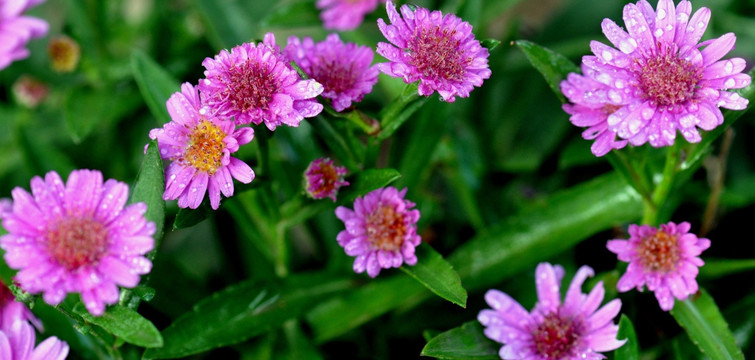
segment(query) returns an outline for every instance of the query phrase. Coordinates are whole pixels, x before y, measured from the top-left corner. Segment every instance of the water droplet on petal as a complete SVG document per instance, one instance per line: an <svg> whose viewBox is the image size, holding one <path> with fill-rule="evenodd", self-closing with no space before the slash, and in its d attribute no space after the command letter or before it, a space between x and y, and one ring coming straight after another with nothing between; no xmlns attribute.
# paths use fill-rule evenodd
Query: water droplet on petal
<svg viewBox="0 0 755 360"><path fill-rule="evenodd" d="M732 61L727 61L724 67L724 71L728 74L730 74L733 70L733 65Z"/></svg>
<svg viewBox="0 0 755 360"><path fill-rule="evenodd" d="M659 9L657 13L657 19L659 19L660 20L665 18L666 17L666 13L664 9Z"/></svg>
<svg viewBox="0 0 755 360"><path fill-rule="evenodd" d="M655 30L654 35L657 37L661 37L663 34L663 29L658 28L658 29Z"/></svg>
<svg viewBox="0 0 755 360"><path fill-rule="evenodd" d="M607 50L605 50L602 52L602 56L605 61L610 62L613 58L611 52Z"/></svg>
<svg viewBox="0 0 755 360"><path fill-rule="evenodd" d="M724 84L724 87L727 88L731 88L735 86L736 85L736 81L732 78L728 78Z"/></svg>

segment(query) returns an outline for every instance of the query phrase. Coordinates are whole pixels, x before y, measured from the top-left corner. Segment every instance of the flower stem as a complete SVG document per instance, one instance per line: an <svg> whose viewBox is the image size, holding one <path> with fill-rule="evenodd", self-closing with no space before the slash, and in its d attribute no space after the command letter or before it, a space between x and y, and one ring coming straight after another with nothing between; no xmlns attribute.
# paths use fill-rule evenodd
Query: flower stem
<svg viewBox="0 0 755 360"><path fill-rule="evenodd" d="M680 142L676 142L675 144L667 149L664 169L660 181L653 191L650 207L646 202L645 210L643 216L642 223L653 226L657 226L659 222L659 209L666 203L671 189L674 183L675 175L678 170L680 157L679 154L680 146Z"/></svg>

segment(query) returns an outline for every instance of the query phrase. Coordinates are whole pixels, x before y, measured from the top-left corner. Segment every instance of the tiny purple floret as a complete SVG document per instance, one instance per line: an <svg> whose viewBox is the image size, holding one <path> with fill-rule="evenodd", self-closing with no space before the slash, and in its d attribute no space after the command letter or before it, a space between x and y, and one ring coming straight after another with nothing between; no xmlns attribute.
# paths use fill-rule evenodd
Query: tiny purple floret
<svg viewBox="0 0 755 360"><path fill-rule="evenodd" d="M203 102L214 116L233 118L237 124L264 123L271 131L282 124L295 127L305 118L314 117L322 111L323 106L316 101L316 97L323 91L323 86L315 80L303 80L281 53L272 33L267 33L262 44L247 43L234 47L231 51L223 50L214 58L206 58L202 64L205 68L205 78L200 80L198 86Z"/></svg>
<svg viewBox="0 0 755 360"><path fill-rule="evenodd" d="M327 197L331 198L335 203L337 194L340 187L349 185L349 183L343 179L347 172L346 168L334 165L333 160L326 158L318 158L310 163L304 174L305 178L305 186L307 195L315 199L321 199Z"/></svg>
<svg viewBox="0 0 755 360"><path fill-rule="evenodd" d="M350 107L352 103L361 101L364 96L372 91L373 86L378 80L378 71L376 67L371 65L374 54L371 48L351 43L343 43L337 34L330 34L325 41L315 43L311 38L306 37L302 40L293 36L288 39L288 44L284 50L284 54L293 61L311 78L323 85L324 89L321 95L332 101L332 106L336 111L340 112Z"/></svg>
<svg viewBox="0 0 755 360"><path fill-rule="evenodd" d="M484 332L487 337L504 345L499 352L500 359L538 360L553 359L566 360L605 359L601 353L622 347L626 340L617 340L618 326L611 321L620 311L621 303L619 299L612 300L599 309L605 293L602 281L597 283L588 294L583 294L581 288L587 277L595 275L589 266L581 266L571 281L562 304L560 289L561 281L564 275L564 270L560 265L553 266L548 263L540 263L535 271L538 302L529 314L516 300L499 290L491 289L485 295L485 301L493 308L482 310L478 316L478 320L485 328Z"/></svg>
<svg viewBox="0 0 755 360"><path fill-rule="evenodd" d="M747 108L748 100L736 93L727 90L744 88L751 83L750 76L741 72L747 67L743 58L722 59L734 46L737 37L731 32L718 38L700 42L712 15L708 8L702 7L690 17L692 6L688 0L681 1L675 8L673 0L659 0L655 10L646 0L641 0L634 4L627 4L624 8L623 17L627 32L610 19L603 19L602 31L614 47L595 41L590 44L593 54L582 58L582 75L570 74L561 84L561 90L571 103L564 105L564 110L571 115L571 122L577 126L589 128L582 134L585 139L595 139L592 149L593 154L600 157L613 149L619 149L628 143L636 147L649 142L654 147L671 146L674 142L678 130L688 142L696 143L702 139L698 129L709 131L724 123L721 108L740 110Z"/></svg>
<svg viewBox="0 0 755 360"><path fill-rule="evenodd" d="M415 254L415 248L421 243L421 238L416 232L416 224L420 216L419 210L413 209L415 203L404 199L407 189L399 191L395 188L390 186L385 188L377 189L354 201L354 210L339 205L335 212L337 217L344 222L346 229L337 234L337 241L344 249L347 255L356 257L353 268L356 273L361 273L366 271L369 276L374 278L380 273L381 269L398 268L404 263L408 265L415 265L418 260Z"/></svg>
<svg viewBox="0 0 755 360"><path fill-rule="evenodd" d="M654 292L661 308L665 311L672 310L675 299L683 300L698 291L696 277L699 272L698 268L705 263L699 256L704 250L710 247L711 241L705 238L698 238L695 234L689 233L690 225L687 221L677 224L670 222L657 228L646 225L630 225L628 229L630 236L629 240L615 239L607 242L607 249L618 255L618 259L629 263L626 271L618 281L617 288L621 293L636 288L641 292L646 285L649 290Z"/></svg>
<svg viewBox="0 0 755 360"><path fill-rule="evenodd" d="M491 74L488 63L488 50L481 45L472 32L472 26L451 13L444 15L439 11L433 11L420 7L413 10L407 5L402 5L400 15L392 2L388 1L386 8L391 25L387 25L383 19L378 19L379 29L390 43L379 42L376 51L390 62L377 64L378 69L389 76L402 78L408 85L419 80L418 93L423 96L431 96L436 90L444 101L454 102L456 96L467 97L474 87L480 87L484 79L488 79Z"/></svg>
<svg viewBox="0 0 755 360"><path fill-rule="evenodd" d="M23 13L32 7L41 3L45 0L0 0L0 70L9 66L12 62L23 59L28 57L30 53L26 47L29 41L33 38L38 38L47 34L49 27L48 23L44 20L23 15Z"/></svg>
<svg viewBox="0 0 755 360"><path fill-rule="evenodd" d="M178 199L178 207L196 209L203 201L205 193L209 194L211 208L218 209L222 193L226 197L232 196L234 191L233 178L243 183L250 183L254 178L254 172L246 163L230 155L238 150L240 145L248 143L253 139L254 131L248 127L235 128L234 123L212 115L211 111L202 104L195 88L190 83L183 83L181 93L174 93L167 102L167 107L172 120L161 128L150 130L149 137L157 140L161 157L172 161L165 171L166 184L163 199L168 200Z"/></svg>
<svg viewBox="0 0 755 360"><path fill-rule="evenodd" d="M82 302L92 315L102 315L106 304L115 304L119 298L118 285L129 288L138 285L141 276L151 271L152 263L144 255L154 248L155 224L145 219L146 203L137 203L126 206L129 190L127 184L110 179L103 183L102 173L95 170L74 170L65 183L55 171L48 172L44 179L38 176L31 179L31 194L19 187L12 190L13 212L3 217L3 226L9 233L0 237L0 245L5 251L4 258L10 268L19 270L15 279L23 290L33 294L42 292L44 301L52 305L57 305L71 292L80 292Z"/></svg>

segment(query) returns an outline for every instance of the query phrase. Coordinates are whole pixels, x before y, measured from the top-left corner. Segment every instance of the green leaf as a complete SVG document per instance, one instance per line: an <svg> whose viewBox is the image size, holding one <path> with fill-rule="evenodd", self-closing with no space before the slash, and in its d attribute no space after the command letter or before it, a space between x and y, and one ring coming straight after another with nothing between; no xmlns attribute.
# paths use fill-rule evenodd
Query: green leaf
<svg viewBox="0 0 755 360"><path fill-rule="evenodd" d="M704 353L711 358L719 360L734 359L744 359L743 353L737 345L734 337L714 300L702 287L698 293L683 301L676 301L671 313L679 324L684 328L690 338L700 349Z"/></svg>
<svg viewBox="0 0 755 360"><path fill-rule="evenodd" d="M181 91L179 82L169 73L153 60L141 51L136 50L132 53L131 64L134 78L147 105L159 124L164 124L170 122L171 118L167 110L166 103L169 98L173 93Z"/></svg>
<svg viewBox="0 0 755 360"><path fill-rule="evenodd" d="M423 349L421 355L442 359L453 359L488 360L499 359L498 353L501 346L488 338L484 335L482 326L476 321L470 321L461 326L442 333L430 340Z"/></svg>
<svg viewBox="0 0 755 360"><path fill-rule="evenodd" d="M322 115L317 117L309 119L315 131L322 139L326 145L335 155L339 161L351 171L357 171L360 167L359 154L364 152L364 149L357 149L351 146L351 144L338 129L336 129L330 121L339 121L326 119Z"/></svg>
<svg viewBox="0 0 755 360"><path fill-rule="evenodd" d="M529 61L543 76L553 92L557 95L561 102L567 101L561 92L559 84L570 73L580 73L579 68L567 58L562 55L551 50L526 40L518 40L514 43L522 50Z"/></svg>
<svg viewBox="0 0 755 360"><path fill-rule="evenodd" d="M486 48L490 51L491 51L501 44L501 41L500 41L496 39L485 39L480 41L481 45Z"/></svg>
<svg viewBox="0 0 755 360"><path fill-rule="evenodd" d="M79 302L72 310L86 321L101 327L115 336L129 343L139 346L149 348L155 348L163 346L163 339L160 333L154 325L135 311L123 306L117 305L108 307L104 314L98 317L93 316L88 312L83 304Z"/></svg>
<svg viewBox="0 0 755 360"><path fill-rule="evenodd" d="M340 204L351 204L357 197L362 196L372 191L387 186L402 176L396 169L369 169L358 173L346 179L350 182L350 186L340 188L339 201Z"/></svg>
<svg viewBox="0 0 755 360"><path fill-rule="evenodd" d="M236 1L198 0L193 1L199 9L207 24L209 32L209 39L216 50L224 49L228 49L246 42L250 42L254 37L256 33L256 21L250 21L251 17L245 9Z"/></svg>
<svg viewBox="0 0 755 360"><path fill-rule="evenodd" d="M133 109L142 100L136 95L130 96L131 93L123 94L110 89L106 90L86 90L78 89L70 92L65 100L65 108L64 117L67 129L74 143L78 144L91 134L92 131L98 126L108 125L121 117ZM115 95L120 100L116 102L111 101Z"/></svg>
<svg viewBox="0 0 755 360"><path fill-rule="evenodd" d="M212 209L207 201L204 201L197 209L183 208L179 209L172 227L174 230L186 228L193 226L214 215L215 211Z"/></svg>
<svg viewBox="0 0 755 360"><path fill-rule="evenodd" d="M153 260L163 236L163 232L165 217L165 202L162 197L165 189L164 172L156 140L152 140L149 144L141 167L132 188L129 204L140 202L144 202L148 208L145 214L145 218L155 224L156 229L153 236L155 240L155 248L146 256Z"/></svg>
<svg viewBox="0 0 755 360"><path fill-rule="evenodd" d="M416 265L412 266L402 265L400 270L402 270L437 295L449 301L462 307L466 307L467 293L465 289L461 286L461 281L458 275L450 264L437 252L430 245L422 243L416 248L418 261Z"/></svg>
<svg viewBox="0 0 755 360"><path fill-rule="evenodd" d="M377 136L377 140L383 140L389 137L415 112L429 99L429 96L420 96L418 93L418 87L416 83L412 83L405 86L401 94L393 101L381 111L380 116L381 129Z"/></svg>
<svg viewBox="0 0 755 360"><path fill-rule="evenodd" d="M260 26L263 28L278 27L285 28L314 26L321 26L322 22L319 17L319 14L313 0L298 0L300 1L282 2L262 19Z"/></svg>
<svg viewBox="0 0 755 360"><path fill-rule="evenodd" d="M755 259L713 259L707 258L705 261L705 266L701 267L699 276L703 278L714 279L741 272L750 271L755 270Z"/></svg>
<svg viewBox="0 0 755 360"><path fill-rule="evenodd" d="M146 350L144 359L178 358L220 347L238 343L257 335L265 333L282 325L286 320L294 318L323 298L351 286L350 281L338 279L334 280L331 274L297 274L285 279L278 279L266 281L250 281L234 285L214 294L195 305L192 311L181 316L162 332L165 342L164 347Z"/></svg>
<svg viewBox="0 0 755 360"><path fill-rule="evenodd" d="M620 319L617 339L621 340L626 339L626 343L622 346L614 351L614 360L639 360L639 346L633 324L629 318L626 315L622 314Z"/></svg>

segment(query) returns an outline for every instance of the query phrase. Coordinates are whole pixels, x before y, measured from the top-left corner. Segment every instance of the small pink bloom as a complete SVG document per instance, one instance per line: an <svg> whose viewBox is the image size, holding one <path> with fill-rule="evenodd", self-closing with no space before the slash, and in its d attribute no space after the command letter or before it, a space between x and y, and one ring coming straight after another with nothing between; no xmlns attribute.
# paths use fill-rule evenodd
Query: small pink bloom
<svg viewBox="0 0 755 360"><path fill-rule="evenodd" d="M234 191L233 178L243 183L250 183L254 178L254 172L246 163L230 155L238 150L239 146L251 142L254 133L253 129L246 127L235 129L234 123L217 117L202 104L195 88L188 83L183 83L182 92L173 94L167 102L167 107L172 120L161 128L150 130L149 137L157 140L161 157L172 161L166 170L166 186L163 198L167 200L178 199L179 207L196 209L202 202L206 193L209 193L211 207L216 210L220 205L221 193L227 197L232 196Z"/></svg>
<svg viewBox="0 0 755 360"><path fill-rule="evenodd" d="M718 38L700 42L711 17L710 9L703 7L690 16L692 8L690 1L683 0L675 7L672 0L659 0L655 10L646 0L641 0L624 6L624 20L627 32L610 19L603 19L602 31L614 47L595 41L590 43L593 55L583 57L583 75L571 75L561 83L561 90L573 104L564 106L575 125L590 128L582 135L587 139L597 139L592 151L595 155L602 156L613 148L621 148L627 141L635 147L649 142L655 148L674 144L677 131L689 142L699 142L701 138L698 128L709 132L724 122L720 107L736 110L747 108L748 100L729 90L743 88L751 84L750 76L742 73L746 66L744 58L721 59L734 47L736 36L731 32Z"/></svg>
<svg viewBox="0 0 755 360"><path fill-rule="evenodd" d="M404 199L407 189L400 191L393 187L387 187L372 191L361 198L357 198L354 203L354 211L340 205L336 210L336 216L344 222L346 229L337 234L337 241L344 249L347 255L356 257L353 268L356 273L361 273L366 270L369 277L376 277L383 268L398 268L404 263L414 266L417 262L414 249L421 243L421 238L416 232L416 224L420 216L419 210L413 209L415 203Z"/></svg>
<svg viewBox="0 0 755 360"><path fill-rule="evenodd" d="M605 292L602 282L597 283L593 289L587 294L582 293L581 287L587 277L595 275L589 266L582 266L575 275L570 284L563 302L561 302L560 284L565 270L560 266L542 262L536 269L536 283L538 302L529 314L516 300L503 292L492 289L485 294L486 302L493 308L480 311L478 318L479 322L486 327L484 331L487 337L505 345L499 351L500 359L537 360L556 359L560 360L605 359L601 352L614 350L623 345L625 340L617 340L618 326L611 321L620 312L621 304L620 299L614 299L600 308Z"/></svg>
<svg viewBox="0 0 755 360"><path fill-rule="evenodd" d="M0 359L7 360L61 360L65 359L69 351L69 346L64 342L55 337L50 337L41 342L35 348L35 334L33 328L28 322L21 320L17 320L8 329L0 329Z"/></svg>
<svg viewBox="0 0 755 360"><path fill-rule="evenodd" d="M287 57L295 62L311 78L322 84L324 88L322 96L332 100L332 105L335 110L340 112L350 107L352 103L361 101L363 96L371 92L374 84L378 81L378 71L376 67L371 65L374 54L371 48L350 43L343 43L337 34L330 34L325 41L315 43L311 38L306 37L302 40L296 37L290 37L284 52Z"/></svg>
<svg viewBox="0 0 755 360"><path fill-rule="evenodd" d="M342 31L355 29L363 22L365 15L374 11L380 2L385 2L385 0L317 0L316 7L321 10L320 17L324 24L324 28Z"/></svg>
<svg viewBox="0 0 755 360"><path fill-rule="evenodd" d="M234 117L237 124L264 123L271 130L282 124L296 127L305 118L314 117L322 111L323 106L316 101L316 97L323 91L323 86L314 80L303 80L280 52L272 33L267 33L264 38L264 42L259 44L247 43L235 47L229 52L223 49L214 59L206 58L202 64L206 69L205 73L206 78L199 81L198 88L201 93L203 102L213 116Z"/></svg>
<svg viewBox="0 0 755 360"><path fill-rule="evenodd" d="M622 292L628 291L635 287L642 292L646 284L649 290L654 292L661 308L666 311L671 310L674 305L674 298L682 300L698 291L698 285L696 281L698 268L705 263L699 257L702 251L710 247L710 240L703 238L698 238L695 234L689 233L690 225L687 221L677 224L670 222L662 225L657 229L647 225L630 225L628 230L631 237L627 240L615 239L607 242L607 249L618 255L618 259L629 263L627 270L617 283L617 289Z"/></svg>
<svg viewBox="0 0 755 360"><path fill-rule="evenodd" d="M23 303L16 301L14 296L10 289L0 280L0 330L9 329L18 320L28 321L34 324L38 329L42 329L42 324Z"/></svg>
<svg viewBox="0 0 755 360"><path fill-rule="evenodd" d="M397 11L393 3L389 1L386 7L391 25L387 25L383 19L378 19L378 25L382 33L390 43L378 42L377 53L390 61L377 65L380 71L390 76L403 78L406 83L420 81L418 91L420 95L429 96L436 90L444 101L454 102L456 96L467 97L474 87L480 87L485 79L489 78L491 74L488 64L488 50L481 45L472 32L472 26L453 14L444 15L439 11L432 11L419 7L415 11L405 4L401 8L401 16Z"/></svg>
<svg viewBox="0 0 755 360"><path fill-rule="evenodd" d="M340 187L350 185L343 178L347 172L346 167L335 166L332 160L328 158L318 158L310 163L305 172L305 183L307 195L315 199L321 199L327 197L331 198L334 202L337 200L336 196Z"/></svg>
<svg viewBox="0 0 755 360"><path fill-rule="evenodd" d="M3 218L3 226L9 233L0 237L0 245L5 251L4 258L9 267L19 270L15 279L23 290L33 294L42 292L44 301L52 305L60 303L68 293L79 292L86 308L94 315L102 315L106 304L115 304L119 298L118 286L133 287L139 283L140 275L150 272L152 264L144 255L153 248L155 225L144 218L147 207L143 202L126 206L129 189L127 185L112 179L103 182L102 174L95 170L74 170L65 184L56 172L52 171L46 174L45 178L35 177L31 180L31 194L18 186L12 192L14 210Z"/></svg>
<svg viewBox="0 0 755 360"><path fill-rule="evenodd" d="M24 12L44 1L42 0L0 0L0 70L4 69L14 61L20 60L29 56L29 50L25 47L32 38L38 38L47 34L49 26L47 22L41 19L22 15Z"/></svg>

